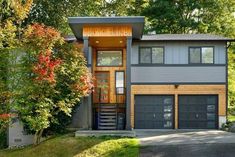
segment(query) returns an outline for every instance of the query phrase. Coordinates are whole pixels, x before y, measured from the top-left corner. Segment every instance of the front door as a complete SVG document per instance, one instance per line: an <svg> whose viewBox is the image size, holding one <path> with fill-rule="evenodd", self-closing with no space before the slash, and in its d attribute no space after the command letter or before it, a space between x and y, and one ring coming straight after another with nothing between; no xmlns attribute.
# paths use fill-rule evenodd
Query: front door
<svg viewBox="0 0 235 157"><path fill-rule="evenodd" d="M93 101L96 103L109 103L109 88L110 84L109 79L109 72L107 71L100 72L102 71L96 71L95 74L95 89L93 97Z"/></svg>

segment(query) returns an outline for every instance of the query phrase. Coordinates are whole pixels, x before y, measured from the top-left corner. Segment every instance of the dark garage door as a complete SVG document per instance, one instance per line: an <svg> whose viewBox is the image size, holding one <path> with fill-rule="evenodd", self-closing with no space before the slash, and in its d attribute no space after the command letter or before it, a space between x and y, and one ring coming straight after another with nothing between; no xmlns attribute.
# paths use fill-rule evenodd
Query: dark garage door
<svg viewBox="0 0 235 157"><path fill-rule="evenodd" d="M218 109L217 108L218 105L217 96L213 95L197 95L185 96L181 95L180 97L179 95L179 128L182 129L215 129L217 128L217 124L218 118L217 113Z"/></svg>
<svg viewBox="0 0 235 157"><path fill-rule="evenodd" d="M173 96L145 95L139 95L135 96L135 128L138 129L169 129L173 128L174 111L173 106Z"/></svg>

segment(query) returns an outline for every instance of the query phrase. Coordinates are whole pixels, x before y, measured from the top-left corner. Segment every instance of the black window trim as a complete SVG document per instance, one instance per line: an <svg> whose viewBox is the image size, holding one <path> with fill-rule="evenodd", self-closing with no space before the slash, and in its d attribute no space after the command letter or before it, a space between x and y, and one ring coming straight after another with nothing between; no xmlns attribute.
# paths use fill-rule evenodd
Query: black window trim
<svg viewBox="0 0 235 157"><path fill-rule="evenodd" d="M138 58L138 64L143 65L164 65L165 63L165 47L163 46L144 46L142 47L143 46L139 47ZM162 48L163 50L163 63L152 63L152 49L154 48ZM151 52L150 50L151 54L151 63L141 63L141 49L143 48L150 48Z"/></svg>
<svg viewBox="0 0 235 157"><path fill-rule="evenodd" d="M96 67L123 67L123 58L124 60L123 56L124 58L123 50L121 49L104 49L106 50L99 49L101 50L97 50L96 53ZM120 65L98 65L98 55L99 51L117 51L121 52L122 59L121 60L122 64Z"/></svg>
<svg viewBox="0 0 235 157"><path fill-rule="evenodd" d="M211 65L215 64L215 46L189 46L188 51L188 64L195 65ZM213 63L202 63L202 48L213 48ZM200 50L200 63L191 63L190 60L190 49L193 48L199 48Z"/></svg>

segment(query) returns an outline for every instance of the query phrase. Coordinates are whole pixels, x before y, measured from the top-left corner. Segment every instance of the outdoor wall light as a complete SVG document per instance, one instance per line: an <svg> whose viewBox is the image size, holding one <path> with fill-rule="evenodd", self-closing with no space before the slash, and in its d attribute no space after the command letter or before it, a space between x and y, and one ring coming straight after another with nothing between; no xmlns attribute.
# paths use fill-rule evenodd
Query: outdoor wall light
<svg viewBox="0 0 235 157"><path fill-rule="evenodd" d="M97 44L100 42L98 40L94 42Z"/></svg>
<svg viewBox="0 0 235 157"><path fill-rule="evenodd" d="M174 86L176 90L179 86L179 84L176 84Z"/></svg>

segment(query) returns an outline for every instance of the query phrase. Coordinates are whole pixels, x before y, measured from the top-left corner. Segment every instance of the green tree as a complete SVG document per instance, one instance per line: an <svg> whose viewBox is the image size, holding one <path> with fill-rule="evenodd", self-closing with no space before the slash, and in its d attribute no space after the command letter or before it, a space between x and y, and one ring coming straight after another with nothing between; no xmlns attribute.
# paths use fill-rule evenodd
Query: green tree
<svg viewBox="0 0 235 157"><path fill-rule="evenodd" d="M22 58L21 80L22 80L17 101L18 112L21 119L31 132L34 132L34 144L39 144L44 130L48 128L53 123L57 122L56 118L59 113L63 113L70 116L72 109L80 100L80 98L89 94L93 86L92 77L86 66L86 61L80 49L75 46L64 42L59 32L53 28L40 24L33 24L26 29L23 38L24 40L22 49L26 51L25 52Z"/></svg>
<svg viewBox="0 0 235 157"><path fill-rule="evenodd" d="M228 70L228 74L229 78L228 83L229 88L228 95L229 110L229 114L235 115L235 55L234 51L232 52L233 51L229 51L228 55L229 59ZM233 47L233 50L235 49L234 45Z"/></svg>
<svg viewBox="0 0 235 157"><path fill-rule="evenodd" d="M233 14L235 7L235 1L219 0L206 0L208 1L200 0L186 0L188 1L182 0L177 1L167 0L150 0L148 6L143 10L142 15L145 15L150 23L150 26L147 31L154 31L157 33L216 33L229 35L234 34L234 18Z"/></svg>
<svg viewBox="0 0 235 157"><path fill-rule="evenodd" d="M13 96L16 94L14 89L15 89L17 82L17 75L16 71L17 65L15 61L17 52L16 49L20 42L19 41L22 30L21 23L27 16L29 12L32 2L32 0L0 0L0 147L7 147L7 141L6 132L8 127L11 121L12 114L11 113L13 108L12 104L14 100Z"/></svg>
<svg viewBox="0 0 235 157"><path fill-rule="evenodd" d="M34 3L28 19L24 23L27 24L35 22L39 23L43 23L48 26L51 26L57 29L66 34L71 33L71 31L69 27L67 19L68 17L79 16L109 16L112 14L119 16L127 15L127 11L130 6L131 2L131 0L80 0L49 0L51 1L45 0L34 0Z"/></svg>
<svg viewBox="0 0 235 157"><path fill-rule="evenodd" d="M130 4L130 7L128 9L128 15L132 15L139 16L141 15L144 9L148 4L148 0L132 0Z"/></svg>

